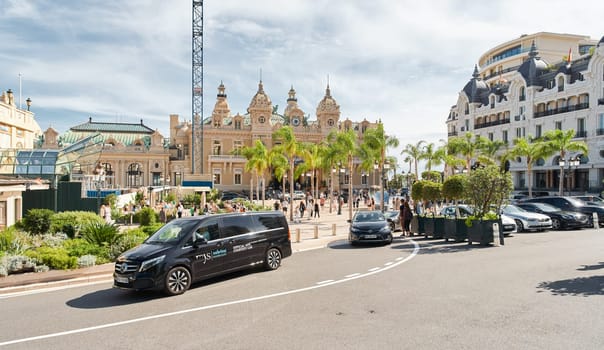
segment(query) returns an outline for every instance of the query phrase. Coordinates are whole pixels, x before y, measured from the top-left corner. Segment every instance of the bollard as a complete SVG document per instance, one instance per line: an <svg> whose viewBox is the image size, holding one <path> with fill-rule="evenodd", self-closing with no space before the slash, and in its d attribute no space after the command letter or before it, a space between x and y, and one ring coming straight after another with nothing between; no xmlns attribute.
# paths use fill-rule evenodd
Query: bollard
<svg viewBox="0 0 604 350"><path fill-rule="evenodd" d="M336 234L336 224L332 224L332 236L335 236Z"/></svg>
<svg viewBox="0 0 604 350"><path fill-rule="evenodd" d="M319 238L319 233L318 226L315 225L314 228L314 238L317 239Z"/></svg>
<svg viewBox="0 0 604 350"><path fill-rule="evenodd" d="M599 220L598 215L595 211L593 214L593 221L594 229L599 229Z"/></svg>
<svg viewBox="0 0 604 350"><path fill-rule="evenodd" d="M493 223L492 230L493 228L493 240L494 246L500 246L499 228L499 224L497 223Z"/></svg>
<svg viewBox="0 0 604 350"><path fill-rule="evenodd" d="M300 231L300 229L298 228L296 228L296 242L299 243L301 242Z"/></svg>

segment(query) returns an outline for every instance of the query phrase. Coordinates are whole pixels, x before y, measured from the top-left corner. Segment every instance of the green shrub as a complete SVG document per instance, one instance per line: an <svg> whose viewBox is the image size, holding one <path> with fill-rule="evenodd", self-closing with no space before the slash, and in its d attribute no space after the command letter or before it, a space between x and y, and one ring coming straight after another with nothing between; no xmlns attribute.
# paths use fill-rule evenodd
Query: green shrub
<svg viewBox="0 0 604 350"><path fill-rule="evenodd" d="M149 226L149 225L159 221L159 216L152 208L148 207L145 207L135 213L133 219L134 222L138 223L142 226Z"/></svg>
<svg viewBox="0 0 604 350"><path fill-rule="evenodd" d="M108 256L108 252L106 248L89 242L83 239L78 238L74 239L63 241L63 247L67 252L69 256L78 257L87 255L104 256Z"/></svg>
<svg viewBox="0 0 604 350"><path fill-rule="evenodd" d="M117 258L120 254L141 244L148 236L142 229L138 228L135 228L126 230L119 235L119 238L116 243L111 248L110 252L110 256L111 260Z"/></svg>
<svg viewBox="0 0 604 350"><path fill-rule="evenodd" d="M118 230L117 226L105 223L93 223L85 226L82 230L82 238L89 243L97 245L102 247L105 246L110 246L114 244L118 238Z"/></svg>
<svg viewBox="0 0 604 350"><path fill-rule="evenodd" d="M100 223L104 222L103 218L96 214L96 213L84 211L65 211L67 212L56 213L51 219L51 226L50 228L51 232L64 232L69 238L79 237L82 227L95 222Z"/></svg>
<svg viewBox="0 0 604 350"><path fill-rule="evenodd" d="M96 263L97 258L93 255L85 255L78 258L77 259L77 263L79 267L87 267L94 266Z"/></svg>
<svg viewBox="0 0 604 350"><path fill-rule="evenodd" d="M58 269L62 270L67 269L74 269L78 267L77 258L68 255L67 251L63 248L40 247L34 250L30 250L25 253L25 255L35 260L39 263L46 265L53 269Z"/></svg>
<svg viewBox="0 0 604 350"><path fill-rule="evenodd" d="M18 230L13 226L0 230L0 252L5 252L9 254L21 254L31 246L31 237L26 233Z"/></svg>
<svg viewBox="0 0 604 350"><path fill-rule="evenodd" d="M51 222L51 218L55 213L51 210L47 209L30 209L24 217L22 224L24 229L31 234L36 235L47 233L49 231Z"/></svg>

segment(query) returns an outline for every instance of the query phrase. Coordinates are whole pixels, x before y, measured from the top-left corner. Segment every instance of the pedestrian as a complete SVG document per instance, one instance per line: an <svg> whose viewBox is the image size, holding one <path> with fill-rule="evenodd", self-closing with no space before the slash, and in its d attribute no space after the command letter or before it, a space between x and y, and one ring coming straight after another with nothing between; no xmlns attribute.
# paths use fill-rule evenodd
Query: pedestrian
<svg viewBox="0 0 604 350"><path fill-rule="evenodd" d="M375 199L372 197L370 201L370 210L375 210Z"/></svg>
<svg viewBox="0 0 604 350"><path fill-rule="evenodd" d="M102 219L105 220L106 216L106 213L107 209L105 205L106 204L102 204L100 207L99 214Z"/></svg>
<svg viewBox="0 0 604 350"><path fill-rule="evenodd" d="M413 217L413 212L410 206L408 201L404 201L403 204L403 233L407 235L408 236L412 236L412 234L410 230L410 223Z"/></svg>
<svg viewBox="0 0 604 350"><path fill-rule="evenodd" d="M319 202L315 201L314 206L314 217L316 218L320 218L319 209L320 211Z"/></svg>
<svg viewBox="0 0 604 350"><path fill-rule="evenodd" d="M183 213L184 209L182 202L179 202L179 204L177 208L177 214L178 218L182 218Z"/></svg>
<svg viewBox="0 0 604 350"><path fill-rule="evenodd" d="M165 223L166 223L166 213L164 207L162 206L159 213L160 222Z"/></svg>
<svg viewBox="0 0 604 350"><path fill-rule="evenodd" d="M306 209L306 204L305 206L304 200L301 200L299 205L300 217L301 219L304 218L304 213Z"/></svg>
<svg viewBox="0 0 604 350"><path fill-rule="evenodd" d="M282 208L285 216L287 216L288 207L289 203L288 203L287 199L284 199L282 202Z"/></svg>
<svg viewBox="0 0 604 350"><path fill-rule="evenodd" d="M274 205L274 209L275 211L279 211L280 209L280 204L278 200L276 200L273 205Z"/></svg>

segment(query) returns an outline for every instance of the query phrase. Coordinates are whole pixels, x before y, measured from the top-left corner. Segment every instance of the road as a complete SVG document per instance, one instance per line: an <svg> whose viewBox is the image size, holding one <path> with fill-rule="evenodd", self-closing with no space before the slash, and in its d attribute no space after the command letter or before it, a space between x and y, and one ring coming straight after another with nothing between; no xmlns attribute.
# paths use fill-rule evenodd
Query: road
<svg viewBox="0 0 604 350"><path fill-rule="evenodd" d="M440 240L397 240L390 246L352 247L342 241L334 242L327 248L298 253L284 260L281 269L271 272L247 271L200 283L180 297L166 297L154 292L138 293L112 289L109 282L36 294L1 298L0 348L15 349L202 349L436 349L601 349L604 345L604 256L604 230L572 231L514 234L503 247L482 247L445 243Z"/></svg>

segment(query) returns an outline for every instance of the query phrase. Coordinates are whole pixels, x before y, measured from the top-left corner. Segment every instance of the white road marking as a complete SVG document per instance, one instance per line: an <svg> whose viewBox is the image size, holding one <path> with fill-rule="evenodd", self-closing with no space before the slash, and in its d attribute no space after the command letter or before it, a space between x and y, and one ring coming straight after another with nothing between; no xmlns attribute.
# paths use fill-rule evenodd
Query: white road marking
<svg viewBox="0 0 604 350"><path fill-rule="evenodd" d="M377 268L373 271L358 275L345 279L333 281L302 288L265 295L210 305L182 310L126 320L122 321L66 331L18 339L2 342L0 342L0 347L8 345L23 343L39 340L81 333L135 323L164 318L223 307L258 301L282 296L300 293L316 289L347 282L386 271L414 258L420 250L419 244L412 240L410 240L414 245L414 249L410 255L396 263L384 268Z"/></svg>
<svg viewBox="0 0 604 350"><path fill-rule="evenodd" d="M372 272L379 270L381 268L379 267L374 267L376 268L372 268L367 271Z"/></svg>
<svg viewBox="0 0 604 350"><path fill-rule="evenodd" d="M399 257L394 260L398 261L402 260L405 258L401 257Z"/></svg>
<svg viewBox="0 0 604 350"><path fill-rule="evenodd" d="M393 262L388 262L384 264L384 266L388 266L393 264Z"/></svg>
<svg viewBox="0 0 604 350"><path fill-rule="evenodd" d="M6 299L14 297L29 295L50 292L79 287L100 284L106 283L113 282L113 277L107 278L91 282L78 283L63 285L64 286L49 287L38 289L27 290L18 292L8 293L0 295L0 299ZM110 275L105 276L109 277Z"/></svg>
<svg viewBox="0 0 604 350"><path fill-rule="evenodd" d="M315 283L318 285L319 285L332 282L335 280L324 280L326 281L322 281Z"/></svg>
<svg viewBox="0 0 604 350"><path fill-rule="evenodd" d="M350 278L355 277L360 275L360 273L356 273L352 274L345 276L345 278Z"/></svg>

